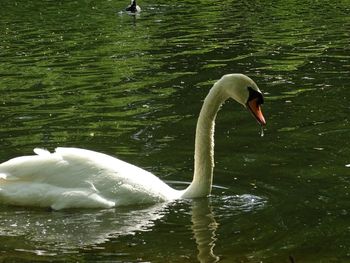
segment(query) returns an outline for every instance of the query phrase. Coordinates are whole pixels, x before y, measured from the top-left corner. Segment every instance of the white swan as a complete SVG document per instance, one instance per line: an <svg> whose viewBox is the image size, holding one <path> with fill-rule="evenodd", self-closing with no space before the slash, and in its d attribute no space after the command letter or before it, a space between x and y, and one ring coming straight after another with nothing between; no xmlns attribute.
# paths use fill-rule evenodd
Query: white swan
<svg viewBox="0 0 350 263"><path fill-rule="evenodd" d="M89 150L74 148L57 148L54 153L38 148L33 150L37 155L17 157L0 164L0 202L13 205L49 207L56 210L67 208L108 208L123 205L160 202L183 198L205 197L211 193L214 162L214 125L216 115L222 103L230 97L249 109L260 124L265 126L265 121L260 106L263 102L263 96L255 83L247 76L240 74L227 74L215 83L204 101L199 117L196 130L194 175L192 183L184 190L174 190L154 175L140 168L110 156Z"/></svg>

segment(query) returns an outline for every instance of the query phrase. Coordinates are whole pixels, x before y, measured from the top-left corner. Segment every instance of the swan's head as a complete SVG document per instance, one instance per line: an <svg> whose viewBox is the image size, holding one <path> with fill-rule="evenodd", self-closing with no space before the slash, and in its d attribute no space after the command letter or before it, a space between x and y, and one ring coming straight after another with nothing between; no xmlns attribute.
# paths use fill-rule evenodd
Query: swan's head
<svg viewBox="0 0 350 263"><path fill-rule="evenodd" d="M245 75L241 74L227 74L222 77L218 82L224 89L228 96L232 98L250 110L250 111L256 119L261 125L265 125L266 122L261 110L261 105L264 101L262 93L254 81L250 78Z"/></svg>

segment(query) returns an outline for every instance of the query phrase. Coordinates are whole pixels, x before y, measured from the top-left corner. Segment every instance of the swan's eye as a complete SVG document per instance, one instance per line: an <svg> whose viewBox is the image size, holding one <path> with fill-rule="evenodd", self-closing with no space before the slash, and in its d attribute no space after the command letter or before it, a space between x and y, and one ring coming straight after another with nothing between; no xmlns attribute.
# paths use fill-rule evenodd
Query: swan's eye
<svg viewBox="0 0 350 263"><path fill-rule="evenodd" d="M247 102L251 101L252 100L257 99L258 106L259 105L260 105L264 103L264 99L262 94L251 87L247 87L247 88L249 92L249 96Z"/></svg>

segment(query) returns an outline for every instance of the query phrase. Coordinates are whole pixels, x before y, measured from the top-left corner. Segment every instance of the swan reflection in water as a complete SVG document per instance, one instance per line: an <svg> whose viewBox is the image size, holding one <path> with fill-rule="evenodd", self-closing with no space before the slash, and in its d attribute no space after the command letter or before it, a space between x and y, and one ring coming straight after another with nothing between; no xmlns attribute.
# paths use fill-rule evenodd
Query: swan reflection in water
<svg viewBox="0 0 350 263"><path fill-rule="evenodd" d="M170 203L161 203L146 207L121 207L117 209L95 210L72 210L47 212L41 209L31 209L26 210L10 207L3 207L0 211L0 236L12 242L7 244L7 249L43 256L52 256L83 252L85 250L98 249L103 252L103 244L122 237L153 230L160 224L167 224L172 218L179 205L185 208L184 214L191 213L191 231L197 245L198 251L197 258L200 263L213 263L219 261L219 257L215 255L216 232L219 226L214 217L212 203L214 207L222 205L230 212L234 211L238 212L249 209L255 210L265 204L257 197L246 195L238 196L220 197L212 199L208 198L202 198L190 200L181 200ZM184 234L179 232L174 238L182 239Z"/></svg>
<svg viewBox="0 0 350 263"><path fill-rule="evenodd" d="M200 199L194 199L192 203L192 214L191 219L192 225L192 229L197 246L198 250L198 254L197 258L200 263L213 263L218 262L220 258L214 254L215 241L217 240L216 233L217 227L218 229L218 224L215 220L210 203L208 198L202 198Z"/></svg>
<svg viewBox="0 0 350 263"><path fill-rule="evenodd" d="M63 252L68 254L77 249L90 249L107 242L114 238L122 236L130 235L151 229L156 221L164 216L165 203L150 206L146 208L125 208L98 210L71 210L46 212L41 209L33 210L17 210L13 208L7 210L3 209L0 213L0 236L14 236L27 238L26 242L20 241L16 245L15 250L30 252L42 255L55 255ZM24 244L28 246L23 247Z"/></svg>

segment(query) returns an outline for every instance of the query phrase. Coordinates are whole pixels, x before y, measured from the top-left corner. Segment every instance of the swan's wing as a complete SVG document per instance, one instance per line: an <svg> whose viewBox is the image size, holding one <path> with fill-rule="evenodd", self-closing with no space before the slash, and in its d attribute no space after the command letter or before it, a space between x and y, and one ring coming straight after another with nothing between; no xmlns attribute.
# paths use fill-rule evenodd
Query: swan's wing
<svg viewBox="0 0 350 263"><path fill-rule="evenodd" d="M124 183L128 181L135 183L140 180L139 176L145 176L149 179L155 176L140 168L105 154L83 149L75 148L58 148L52 153L45 150L36 148L34 151L37 155L17 157L0 164L0 177L9 181L25 181L47 183L61 187L86 187L86 182L92 183L96 183L113 180L117 183Z"/></svg>
<svg viewBox="0 0 350 263"><path fill-rule="evenodd" d="M100 194L91 181L103 167L98 167L93 161L93 152L86 154L84 150L80 151L78 149L71 155L67 149L63 154L58 150L52 153L42 149L35 149L34 151L37 155L17 157L4 163L0 164L0 201L10 204L49 207L56 209L75 207L84 207L91 208L95 207L106 208L115 206L115 202Z"/></svg>
<svg viewBox="0 0 350 263"><path fill-rule="evenodd" d="M5 179L9 181L16 181L21 180L25 181L40 180L44 180L47 174L53 175L56 171L62 169L57 169L63 167L65 163L61 156L54 153L52 154L45 150L41 149L34 149L34 152L39 155L24 156L13 158L6 162L0 164L0 172L1 178Z"/></svg>
<svg viewBox="0 0 350 263"><path fill-rule="evenodd" d="M85 182L93 185L99 191L103 191L105 197L115 200L117 205L121 205L147 203L157 202L179 198L180 192L171 188L156 176L149 172L141 168L113 157L108 155L92 151L74 148L57 148L56 151L64 160L75 164L75 167L85 167L86 171L79 169L79 171L71 171L76 174L81 173L88 173L89 175ZM76 183L78 185L81 181Z"/></svg>

